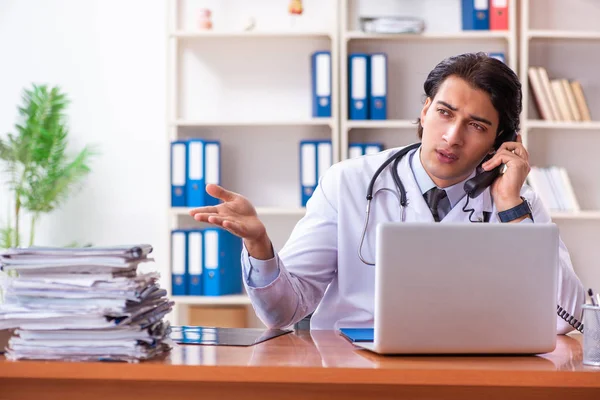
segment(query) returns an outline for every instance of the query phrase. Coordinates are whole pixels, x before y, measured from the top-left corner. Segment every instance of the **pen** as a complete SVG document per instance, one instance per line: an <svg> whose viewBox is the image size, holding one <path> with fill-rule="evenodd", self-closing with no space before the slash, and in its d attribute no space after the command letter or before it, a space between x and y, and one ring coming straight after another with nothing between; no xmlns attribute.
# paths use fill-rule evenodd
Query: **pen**
<svg viewBox="0 0 600 400"><path fill-rule="evenodd" d="M589 295L593 306L598 306L598 302L596 300L594 296L593 290L590 287L588 290L588 295Z"/></svg>

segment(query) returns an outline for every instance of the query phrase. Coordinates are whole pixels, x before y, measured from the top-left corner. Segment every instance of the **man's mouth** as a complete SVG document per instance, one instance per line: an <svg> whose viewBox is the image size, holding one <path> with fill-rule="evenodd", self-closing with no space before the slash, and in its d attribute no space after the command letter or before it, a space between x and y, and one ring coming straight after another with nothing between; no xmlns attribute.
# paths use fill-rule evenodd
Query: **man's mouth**
<svg viewBox="0 0 600 400"><path fill-rule="evenodd" d="M445 163L452 163L458 160L459 158L457 155L451 152L443 150L438 150L436 151L438 158L439 161Z"/></svg>

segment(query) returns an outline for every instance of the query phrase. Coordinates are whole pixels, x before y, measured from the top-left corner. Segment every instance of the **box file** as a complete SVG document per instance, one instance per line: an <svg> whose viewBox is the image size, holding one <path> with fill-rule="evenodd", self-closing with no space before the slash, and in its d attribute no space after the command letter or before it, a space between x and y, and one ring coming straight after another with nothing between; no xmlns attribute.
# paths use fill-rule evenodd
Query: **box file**
<svg viewBox="0 0 600 400"><path fill-rule="evenodd" d="M186 294L198 296L204 294L202 277L204 260L203 262L203 230L190 230L187 234L187 266L186 270L187 276L187 281L188 285Z"/></svg>
<svg viewBox="0 0 600 400"><path fill-rule="evenodd" d="M387 73L388 69L387 64L387 55L384 53L370 54L370 82L368 85L370 89L369 111L370 119L377 120L383 120L387 119Z"/></svg>
<svg viewBox="0 0 600 400"><path fill-rule="evenodd" d="M348 104L349 108L349 120L365 120L369 118L369 95L370 91L369 84L369 56L366 54L360 54L356 53L349 56L349 88L348 92L349 96Z"/></svg>
<svg viewBox="0 0 600 400"><path fill-rule="evenodd" d="M320 51L312 54L311 58L312 82L312 117L331 117L332 113L331 104L332 80L331 63L331 51Z"/></svg>
<svg viewBox="0 0 600 400"><path fill-rule="evenodd" d="M462 0L462 26L463 30L489 30L489 0Z"/></svg>
<svg viewBox="0 0 600 400"><path fill-rule="evenodd" d="M205 296L218 296L230 294L237 294L242 292L241 259L242 242L240 238L221 228L208 228L203 230L203 242L204 246L203 255L204 259L203 280L204 285L203 288Z"/></svg>
<svg viewBox="0 0 600 400"><path fill-rule="evenodd" d="M173 230L171 233L171 257L172 291L173 296L181 296L187 294L187 276L186 272L187 266L187 232L184 230Z"/></svg>
<svg viewBox="0 0 600 400"><path fill-rule="evenodd" d="M171 203L172 207L183 207L187 205L186 196L186 171L187 167L186 146L186 141L175 141L171 143Z"/></svg>

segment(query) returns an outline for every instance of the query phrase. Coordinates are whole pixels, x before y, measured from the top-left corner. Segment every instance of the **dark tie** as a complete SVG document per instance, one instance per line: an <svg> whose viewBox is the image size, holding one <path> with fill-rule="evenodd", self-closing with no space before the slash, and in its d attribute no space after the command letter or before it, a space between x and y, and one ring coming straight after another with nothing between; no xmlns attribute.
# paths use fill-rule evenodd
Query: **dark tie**
<svg viewBox="0 0 600 400"><path fill-rule="evenodd" d="M438 210L439 202L447 196L445 190L435 187L424 194L425 201L426 201L433 216L435 221L438 222L440 221Z"/></svg>

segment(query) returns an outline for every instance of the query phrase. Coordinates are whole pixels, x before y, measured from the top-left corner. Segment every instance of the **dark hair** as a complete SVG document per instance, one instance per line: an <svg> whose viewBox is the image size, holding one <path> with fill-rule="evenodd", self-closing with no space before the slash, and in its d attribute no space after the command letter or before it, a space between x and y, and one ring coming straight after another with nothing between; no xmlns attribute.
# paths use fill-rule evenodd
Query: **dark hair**
<svg viewBox="0 0 600 400"><path fill-rule="evenodd" d="M493 105L499 115L499 126L496 134L503 133L496 138L495 147L497 148L502 141L520 129L520 116L522 108L522 98L521 83L513 70L500 60L490 57L482 52L477 53L468 53L450 57L440 62L429 74L424 84L425 95L433 100L443 82L450 76L455 76L464 80L474 88L482 90L489 94ZM423 129L419 117L418 121L418 137L422 139Z"/></svg>

